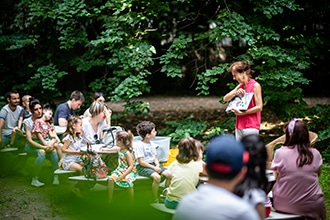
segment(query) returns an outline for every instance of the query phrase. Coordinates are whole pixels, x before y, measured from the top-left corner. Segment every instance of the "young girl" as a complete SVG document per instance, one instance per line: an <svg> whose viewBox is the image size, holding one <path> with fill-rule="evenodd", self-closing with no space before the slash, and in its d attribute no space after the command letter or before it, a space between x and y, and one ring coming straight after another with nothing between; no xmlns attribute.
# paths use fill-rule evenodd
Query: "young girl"
<svg viewBox="0 0 330 220"><path fill-rule="evenodd" d="M63 142L62 151L64 155L63 157L62 168L65 170L69 170L78 171L82 174L83 162L80 157L81 153L82 154L80 150L81 146L82 136L81 138L82 128L82 119L81 119L77 116L71 116L68 120L67 128L64 134L63 135Z"/></svg>
<svg viewBox="0 0 330 220"><path fill-rule="evenodd" d="M55 128L53 125L53 116L52 118L53 113L51 109L48 107L44 107L43 109L43 113L42 117L36 120L33 125L32 132L36 134L39 139L42 143L44 145L55 148L58 154L60 160L59 165L60 168L63 156L63 154L61 148L62 148L62 144L59 138L56 133Z"/></svg>
<svg viewBox="0 0 330 220"><path fill-rule="evenodd" d="M265 213L266 193L268 181L266 174L266 170L267 152L265 146L265 144L259 135L255 134L251 134L243 137L242 142L249 153L249 160L247 164L248 170L245 179L235 188L234 193L241 197L247 201L254 206L258 213L261 220L265 219Z"/></svg>
<svg viewBox="0 0 330 220"><path fill-rule="evenodd" d="M203 149L199 146L196 145L196 140L190 137L181 139L178 145L179 151L175 161L170 164L168 168L172 174L172 178L165 198L164 203L167 208L175 209L178 203L183 196L190 192L195 190L197 185L199 181L199 174L203 171L202 156Z"/></svg>
<svg viewBox="0 0 330 220"><path fill-rule="evenodd" d="M133 141L133 134L129 131L120 131L116 133L116 145L118 146L109 149L105 148L101 148L102 151L118 152L118 166L111 174L108 181L109 203L111 203L113 197L114 184L115 182L119 187L128 188L129 198L132 205L134 197L134 192L133 183L136 178L136 169L134 165L135 159L132 151L133 151L132 145Z"/></svg>

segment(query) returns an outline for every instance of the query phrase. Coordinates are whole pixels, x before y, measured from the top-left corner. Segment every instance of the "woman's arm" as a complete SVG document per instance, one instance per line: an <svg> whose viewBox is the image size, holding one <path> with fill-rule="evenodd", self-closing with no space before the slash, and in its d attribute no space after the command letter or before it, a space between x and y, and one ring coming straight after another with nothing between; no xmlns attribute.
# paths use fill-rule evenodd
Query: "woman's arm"
<svg viewBox="0 0 330 220"><path fill-rule="evenodd" d="M48 142L42 137L41 133L37 132L39 133L36 133L36 134L38 138L42 143L43 145L48 146Z"/></svg>
<svg viewBox="0 0 330 220"><path fill-rule="evenodd" d="M237 109L233 109L233 111L235 114L236 115L245 115L252 114L257 112L261 112L263 107L262 95L262 91L261 87L259 83L255 83L254 86L254 96L255 106L251 108L246 110L247 111L241 111Z"/></svg>
<svg viewBox="0 0 330 220"><path fill-rule="evenodd" d="M229 102L231 100L236 96L238 95L238 91L240 86L241 85L236 86L236 88L227 93L223 98L225 102Z"/></svg>
<svg viewBox="0 0 330 220"><path fill-rule="evenodd" d="M257 203L255 207L260 218L260 220L264 220L266 216L265 211L265 207L263 203Z"/></svg>
<svg viewBox="0 0 330 220"><path fill-rule="evenodd" d="M30 130L26 128L25 129L26 138L29 143L30 144L34 147L45 150L47 150L47 146L42 145L32 139L32 134Z"/></svg>

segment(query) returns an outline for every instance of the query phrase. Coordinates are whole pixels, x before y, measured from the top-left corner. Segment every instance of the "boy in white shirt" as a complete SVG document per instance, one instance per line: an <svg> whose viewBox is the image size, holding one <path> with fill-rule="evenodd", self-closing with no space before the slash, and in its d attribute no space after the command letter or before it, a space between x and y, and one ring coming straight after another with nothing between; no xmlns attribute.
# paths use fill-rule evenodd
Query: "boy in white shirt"
<svg viewBox="0 0 330 220"><path fill-rule="evenodd" d="M161 166L157 157L156 149L158 146L152 142L152 139L155 138L157 133L155 127L155 123L148 121L143 121L137 125L136 129L138 134L142 139L142 140L138 142L134 142L134 149L135 155L137 162L136 168L137 168L138 175L142 176L151 177L153 180L152 186L153 202L158 203L158 192L159 186L161 179L161 174L166 178L165 187L169 186L172 175L169 170Z"/></svg>

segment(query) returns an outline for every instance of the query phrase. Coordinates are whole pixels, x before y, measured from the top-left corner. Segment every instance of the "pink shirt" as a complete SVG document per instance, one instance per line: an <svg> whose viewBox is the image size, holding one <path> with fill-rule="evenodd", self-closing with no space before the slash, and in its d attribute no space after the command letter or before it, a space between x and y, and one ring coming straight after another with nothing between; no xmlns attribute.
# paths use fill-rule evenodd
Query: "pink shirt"
<svg viewBox="0 0 330 220"><path fill-rule="evenodd" d="M249 114L240 116L236 116L236 124L235 128L239 130L240 130L248 128L254 128L260 130L261 116L261 112L256 112L258 113ZM254 84L257 82L253 79L249 79L245 89L245 92L254 92ZM249 109L255 106L256 104L255 105L254 94L248 108ZM241 83L240 88L243 88L243 86Z"/></svg>
<svg viewBox="0 0 330 220"><path fill-rule="evenodd" d="M41 134L43 138L47 138L50 131L53 131L55 129L53 125L52 125L48 122L46 122L41 119L37 119L37 121L36 119L33 125L32 132L33 133L41 133Z"/></svg>
<svg viewBox="0 0 330 220"><path fill-rule="evenodd" d="M298 214L311 217L315 220L322 212L324 199L323 198L323 193L318 183L318 171L322 163L322 158L318 150L311 148L314 158L312 163L298 168L296 164L296 159L299 155L296 147L292 148L284 146L276 150L272 164L271 169L277 171L279 175L273 188L273 204L275 209L279 211L294 214Z"/></svg>

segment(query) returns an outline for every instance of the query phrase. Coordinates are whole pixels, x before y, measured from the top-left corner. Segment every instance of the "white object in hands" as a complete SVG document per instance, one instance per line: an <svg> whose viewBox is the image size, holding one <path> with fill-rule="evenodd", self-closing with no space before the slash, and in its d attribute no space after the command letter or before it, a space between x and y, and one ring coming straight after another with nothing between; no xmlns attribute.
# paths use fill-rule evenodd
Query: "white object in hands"
<svg viewBox="0 0 330 220"><path fill-rule="evenodd" d="M92 151L94 151L98 153L100 152L100 148L106 147L105 146L105 144L95 144L91 145L91 147ZM87 152L87 145L82 147L81 146L81 151L86 152Z"/></svg>
<svg viewBox="0 0 330 220"><path fill-rule="evenodd" d="M254 93L252 92L250 93L245 93L243 97L237 96L236 96L229 102L227 107L225 111L228 113L232 111L232 109L237 109L243 111L247 110L248 107L252 99Z"/></svg>

